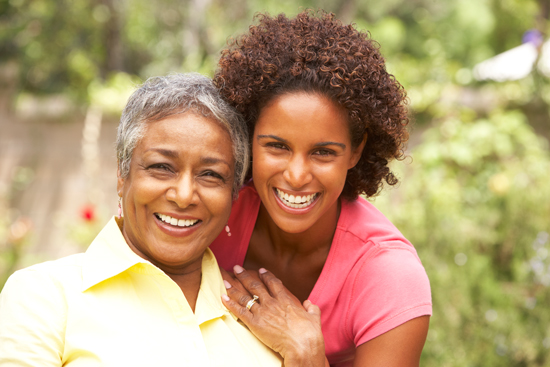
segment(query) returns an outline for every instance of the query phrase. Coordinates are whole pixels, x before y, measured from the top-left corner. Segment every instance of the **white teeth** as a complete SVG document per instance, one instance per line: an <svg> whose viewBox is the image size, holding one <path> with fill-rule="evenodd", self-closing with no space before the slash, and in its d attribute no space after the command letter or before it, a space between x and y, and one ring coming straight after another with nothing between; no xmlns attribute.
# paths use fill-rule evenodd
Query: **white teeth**
<svg viewBox="0 0 550 367"><path fill-rule="evenodd" d="M157 214L157 217L160 219L164 222L175 226L184 227L189 227L197 223L198 221L197 219L193 220L188 220L173 218L167 215L163 214Z"/></svg>
<svg viewBox="0 0 550 367"><path fill-rule="evenodd" d="M300 196L289 195L289 194L284 192L277 188L277 193L279 198L283 200L284 204L292 208L304 208L312 204L312 203L317 196L317 194Z"/></svg>

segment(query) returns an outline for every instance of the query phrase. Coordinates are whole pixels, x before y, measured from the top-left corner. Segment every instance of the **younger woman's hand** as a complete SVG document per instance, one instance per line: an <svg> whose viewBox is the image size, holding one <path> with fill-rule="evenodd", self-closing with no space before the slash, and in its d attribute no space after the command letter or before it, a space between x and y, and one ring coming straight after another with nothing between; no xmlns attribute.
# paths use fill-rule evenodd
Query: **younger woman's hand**
<svg viewBox="0 0 550 367"><path fill-rule="evenodd" d="M239 266L235 266L234 270L235 278L225 272L222 272L228 296L223 296L223 303L231 311L265 344L283 357L286 367L295 366L325 366L326 361L325 357L324 340L322 336L319 307L306 300L302 305L298 299L284 287L281 281L270 272L261 268L258 273L254 271L248 271ZM249 303L254 295L258 297L257 301Z"/></svg>

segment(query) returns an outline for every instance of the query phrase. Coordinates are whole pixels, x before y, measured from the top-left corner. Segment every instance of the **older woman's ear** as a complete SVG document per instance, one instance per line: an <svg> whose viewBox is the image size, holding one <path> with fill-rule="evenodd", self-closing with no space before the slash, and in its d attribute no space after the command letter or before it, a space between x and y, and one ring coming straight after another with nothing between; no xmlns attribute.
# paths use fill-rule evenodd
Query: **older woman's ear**
<svg viewBox="0 0 550 367"><path fill-rule="evenodd" d="M117 191L119 196L123 195L122 194L122 190L124 185L124 180L121 176L120 167L118 167L117 170Z"/></svg>

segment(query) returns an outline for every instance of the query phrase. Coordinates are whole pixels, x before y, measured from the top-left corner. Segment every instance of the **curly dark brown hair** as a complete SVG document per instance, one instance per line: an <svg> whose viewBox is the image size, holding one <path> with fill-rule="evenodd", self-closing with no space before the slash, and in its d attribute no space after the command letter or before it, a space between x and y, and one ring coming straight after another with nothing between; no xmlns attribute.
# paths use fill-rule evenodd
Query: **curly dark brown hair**
<svg viewBox="0 0 550 367"><path fill-rule="evenodd" d="M214 81L225 99L243 114L252 136L255 123L262 108L275 97L294 92L318 93L328 97L348 111L351 140L353 147L359 146L366 132L367 141L359 163L348 172L342 198L354 199L359 195L374 196L382 189L384 179L389 185L395 185L398 181L387 165L391 159L402 159L408 137L407 126L409 122L406 93L400 83L386 71L385 62L379 51L379 44L370 38L369 33L357 30L353 24L344 25L331 14L306 10L290 20L283 14L273 17L266 14L255 15L258 24L250 26L248 33L228 41L228 47L222 51Z"/></svg>

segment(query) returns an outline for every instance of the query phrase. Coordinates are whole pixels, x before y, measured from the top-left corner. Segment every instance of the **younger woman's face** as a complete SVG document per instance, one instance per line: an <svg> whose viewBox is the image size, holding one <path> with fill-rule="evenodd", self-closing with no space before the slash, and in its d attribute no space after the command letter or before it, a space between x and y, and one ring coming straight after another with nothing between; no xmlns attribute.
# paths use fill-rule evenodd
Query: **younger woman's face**
<svg viewBox="0 0 550 367"><path fill-rule="evenodd" d="M255 127L252 144L254 184L265 207L271 218L279 228L288 233L300 233L309 229L322 218L337 209L337 201L344 187L347 171L356 165L360 157L364 144L352 149L348 120L346 111L328 98L320 95L303 92L297 92L277 97L261 110Z"/></svg>

